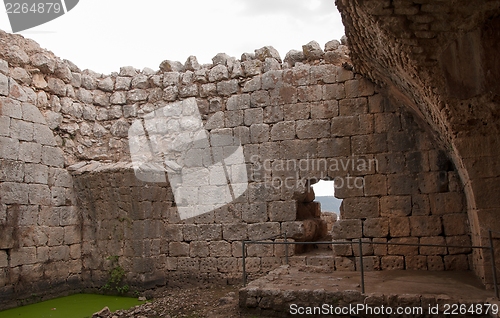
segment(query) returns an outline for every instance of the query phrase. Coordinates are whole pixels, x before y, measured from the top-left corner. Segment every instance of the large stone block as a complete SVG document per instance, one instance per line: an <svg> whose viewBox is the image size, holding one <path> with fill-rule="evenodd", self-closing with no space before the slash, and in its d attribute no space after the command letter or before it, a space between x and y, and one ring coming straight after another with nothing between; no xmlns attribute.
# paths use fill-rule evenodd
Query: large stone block
<svg viewBox="0 0 500 318"><path fill-rule="evenodd" d="M280 158L291 160L289 159L299 159L314 158L317 151L317 144L318 144L316 140L285 140L280 143Z"/></svg>
<svg viewBox="0 0 500 318"><path fill-rule="evenodd" d="M386 175L380 174L376 174L372 175L366 175L364 178L364 194L367 196L374 196L378 195L382 196L387 195L387 179Z"/></svg>
<svg viewBox="0 0 500 318"><path fill-rule="evenodd" d="M445 192L443 193L433 193L429 195L431 213L435 215L455 213L460 213L464 212L464 199L463 194L456 192Z"/></svg>
<svg viewBox="0 0 500 318"><path fill-rule="evenodd" d="M380 134L360 135L351 137L351 141L352 149L353 154L360 155L368 154L381 153L387 152L387 137L385 133Z"/></svg>
<svg viewBox="0 0 500 318"><path fill-rule="evenodd" d="M264 239L275 236L280 234L280 223L276 222L267 222L265 223L257 223L248 225L248 236L250 240L259 240Z"/></svg>
<svg viewBox="0 0 500 318"><path fill-rule="evenodd" d="M29 203L28 198L29 189L29 185L22 183L5 182L0 184L0 192L2 195L0 198L0 202L6 204L23 204L25 205Z"/></svg>
<svg viewBox="0 0 500 318"><path fill-rule="evenodd" d="M469 270L469 264L468 260L467 255L448 255L444 256L444 264L445 270L456 271L464 271Z"/></svg>
<svg viewBox="0 0 500 318"><path fill-rule="evenodd" d="M239 266L238 261L236 258L228 257L222 257L217 259L217 270L222 273L234 273L238 272L241 267ZM252 269L252 264L248 264L249 273Z"/></svg>
<svg viewBox="0 0 500 318"><path fill-rule="evenodd" d="M389 233L391 237L402 237L409 236L410 234L410 222L408 217L392 217L390 218L389 219Z"/></svg>
<svg viewBox="0 0 500 318"><path fill-rule="evenodd" d="M427 270L427 257L422 255L411 255L405 257L405 269L410 270Z"/></svg>
<svg viewBox="0 0 500 318"><path fill-rule="evenodd" d="M255 223L264 222L268 220L267 206L266 203L250 203L252 204L242 206L242 220L249 223Z"/></svg>
<svg viewBox="0 0 500 318"><path fill-rule="evenodd" d="M438 236L442 234L442 224L440 216L413 216L409 217L410 221L411 233L412 236L416 236L420 237L425 236Z"/></svg>
<svg viewBox="0 0 500 318"><path fill-rule="evenodd" d="M252 143L260 143L269 141L269 125L265 124L254 124L250 126L250 138Z"/></svg>
<svg viewBox="0 0 500 318"><path fill-rule="evenodd" d="M332 237L335 239L343 239L362 238L362 221L358 219L339 219L334 225L332 229Z"/></svg>
<svg viewBox="0 0 500 318"><path fill-rule="evenodd" d="M247 247L247 256L252 257L272 257L274 253L274 249L272 244L248 244ZM268 242L273 242L271 241L265 241Z"/></svg>
<svg viewBox="0 0 500 318"><path fill-rule="evenodd" d="M190 245L189 243L181 242L170 242L169 245L169 255L173 257L184 256L189 256L190 250Z"/></svg>
<svg viewBox="0 0 500 318"><path fill-rule="evenodd" d="M40 163L41 161L42 149L42 145L37 143L31 142L21 142L19 145L19 160L26 162Z"/></svg>
<svg viewBox="0 0 500 318"><path fill-rule="evenodd" d="M279 122L273 125L271 129L271 140L283 140L294 139L295 137L295 122L293 121L285 121L283 122Z"/></svg>
<svg viewBox="0 0 500 318"><path fill-rule="evenodd" d="M268 207L269 219L271 222L275 222L292 221L296 220L297 214L297 209L295 201L277 201L268 203Z"/></svg>
<svg viewBox="0 0 500 318"><path fill-rule="evenodd" d="M466 254L470 253L472 249L466 246L471 246L471 240L470 236L466 235L462 235L460 236L446 236L446 244L452 246L459 246L457 247L449 247L448 249L448 253L451 254Z"/></svg>
<svg viewBox="0 0 500 318"><path fill-rule="evenodd" d="M321 85L315 85L311 86L299 86L297 89L297 97L299 102L313 102L322 100L323 94L323 90Z"/></svg>
<svg viewBox="0 0 500 318"><path fill-rule="evenodd" d="M389 220L386 218L367 218L363 223L363 235L367 237L386 237L389 233Z"/></svg>
<svg viewBox="0 0 500 318"><path fill-rule="evenodd" d="M416 245L395 245L389 244L388 247L388 254L391 255L404 255L402 256L411 255L418 255L419 248L416 244L418 244L418 238L412 237L404 237L402 238L394 238L389 241L389 243L404 244L414 244Z"/></svg>
<svg viewBox="0 0 500 318"><path fill-rule="evenodd" d="M411 196L386 196L381 198L380 203L380 207L381 211L380 212L381 216L392 217L399 217L406 216L410 215L412 210L411 207Z"/></svg>
<svg viewBox="0 0 500 318"><path fill-rule="evenodd" d="M296 104L288 104L284 105L284 120L290 121L304 119L308 119L310 115L310 108L311 108L309 103L298 103Z"/></svg>
<svg viewBox="0 0 500 318"><path fill-rule="evenodd" d="M442 216L443 227L444 229L444 234L447 236L462 235L469 234L470 230L468 223L468 217L466 213L458 214L447 214Z"/></svg>
<svg viewBox="0 0 500 318"><path fill-rule="evenodd" d="M318 119L329 119L338 116L338 101L334 100L332 101L325 101L321 102L311 103L311 119L315 120Z"/></svg>
<svg viewBox="0 0 500 318"><path fill-rule="evenodd" d="M25 247L23 248L15 249L10 252L10 266L13 267L24 265L32 264L36 263L36 248L34 247Z"/></svg>
<svg viewBox="0 0 500 318"><path fill-rule="evenodd" d="M264 123L275 123L282 122L284 117L283 107L282 105L279 105L275 106L268 106L263 109L263 119Z"/></svg>
<svg viewBox="0 0 500 318"><path fill-rule="evenodd" d="M343 99L339 101L339 112L340 116L353 116L363 114L367 114L368 112L368 102L366 98L349 98L347 99Z"/></svg>
<svg viewBox="0 0 500 318"><path fill-rule="evenodd" d="M232 255L232 250L231 243L230 243L226 241L212 241L209 243L210 255L212 257L231 257Z"/></svg>
<svg viewBox="0 0 500 318"><path fill-rule="evenodd" d="M223 224L222 228L223 230L223 238L224 240L233 241L245 240L248 238L247 229L247 224L243 223L226 223L228 224Z"/></svg>
<svg viewBox="0 0 500 318"><path fill-rule="evenodd" d="M442 256L427 256L427 264L428 270L435 271L443 271L444 269L444 265Z"/></svg>
<svg viewBox="0 0 500 318"><path fill-rule="evenodd" d="M335 267L337 271L354 271L355 269L355 262L352 258L342 257L335 257Z"/></svg>
<svg viewBox="0 0 500 318"><path fill-rule="evenodd" d="M359 78L361 79L349 80L344 83L345 87L346 97L349 98L353 98L363 96L369 96L374 94L374 84L367 79L363 78Z"/></svg>
<svg viewBox="0 0 500 318"><path fill-rule="evenodd" d="M373 244L373 247L374 255L381 256L387 255L388 253L388 249L386 244ZM385 243L387 242L387 238L373 238L372 241L372 243Z"/></svg>
<svg viewBox="0 0 500 318"><path fill-rule="evenodd" d="M20 144L18 139L16 139L5 137L0 137L0 157L4 159L8 159L17 160L19 155L19 152Z"/></svg>
<svg viewBox="0 0 500 318"><path fill-rule="evenodd" d="M418 193L417 188L417 183L414 176L410 175L402 174L392 174L387 176L387 188L389 195L408 195Z"/></svg>
<svg viewBox="0 0 500 318"><path fill-rule="evenodd" d="M343 209L342 217L346 219L376 218L380 216L379 207L379 199L376 197L357 197L353 198L348 198L344 199L343 204Z"/></svg>
<svg viewBox="0 0 500 318"><path fill-rule="evenodd" d="M403 270L404 268L404 257L402 256L382 256L381 259L381 269L384 270Z"/></svg>
<svg viewBox="0 0 500 318"><path fill-rule="evenodd" d="M301 120L297 121L296 128L296 134L299 139L310 139L325 138L330 136L330 120L323 120L317 119L319 120Z"/></svg>
<svg viewBox="0 0 500 318"><path fill-rule="evenodd" d="M420 246L420 254L425 255L443 255L447 254L447 249L448 248L444 247ZM445 237L441 236L437 236L433 237L421 237L420 240L420 244L427 245L425 244L432 245L444 245L446 244L445 239Z"/></svg>

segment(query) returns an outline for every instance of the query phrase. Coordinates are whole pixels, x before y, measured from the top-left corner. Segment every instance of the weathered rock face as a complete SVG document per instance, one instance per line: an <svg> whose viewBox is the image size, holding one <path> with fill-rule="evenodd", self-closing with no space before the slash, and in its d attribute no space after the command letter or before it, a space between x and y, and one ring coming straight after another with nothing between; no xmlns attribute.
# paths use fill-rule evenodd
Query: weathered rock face
<svg viewBox="0 0 500 318"><path fill-rule="evenodd" d="M329 42L324 53L315 41L305 45L302 52L291 52L283 61L271 46L256 50L256 54L243 54L241 62L222 53L215 56L213 65L200 66L192 56L184 64L165 60L157 72L123 67L119 74L103 75L80 70L69 61L63 61L19 36L0 33L0 62L0 163L2 167L0 177L0 234L7 238L0 241L0 292L6 303L14 297L21 299L51 282L62 289L102 286L108 278L108 271L114 264L107 259L112 256L125 271L127 282L139 288L151 288L164 284L179 285L199 281L225 284L241 278L241 240L266 239L285 232L295 240L320 239L326 229L316 206L307 193L309 183L328 178L336 180L336 197L344 199L340 219L333 227L331 235L336 239L362 239L367 242L393 242L470 244L465 202L459 177L444 148L435 139L418 116L386 98L372 82L349 70L347 48L337 42ZM134 174L128 135L136 120L147 122L155 111L169 111L173 119L197 111L174 108L178 101L195 101L210 142L215 143L226 160L232 152L234 139L241 146L248 178L248 189L233 202L193 218L182 219L169 179L156 183L140 181ZM388 248L375 245L365 248L366 264L373 269L468 269L470 249L444 249ZM260 245L248 249L247 268L249 273L265 272L281 264L284 257L284 248ZM336 269L354 269L356 252L337 249L330 263ZM198 149L188 149L185 158L185 167L197 167L207 159ZM196 126L195 122L178 119L157 123L164 130ZM206 174L199 181L198 193L208 192L209 186L220 181L221 176Z"/></svg>
<svg viewBox="0 0 500 318"><path fill-rule="evenodd" d="M499 217L500 203L495 194L499 192L500 129L499 84L500 66L496 57L500 52L499 13L500 1L458 1L452 2L438 1L358 1L336 0L337 5L342 14L355 69L383 86L392 98L403 100L413 107L443 141L459 172L467 198L468 213L475 245L487 245L488 229L500 230ZM476 251L474 261L474 268L477 274L486 281L492 281L488 254Z"/></svg>

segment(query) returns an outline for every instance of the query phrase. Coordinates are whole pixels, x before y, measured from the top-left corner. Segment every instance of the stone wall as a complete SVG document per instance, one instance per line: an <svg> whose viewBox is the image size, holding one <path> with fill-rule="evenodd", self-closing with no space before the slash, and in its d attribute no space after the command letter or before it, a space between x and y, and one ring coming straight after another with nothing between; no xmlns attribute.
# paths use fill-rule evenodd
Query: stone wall
<svg viewBox="0 0 500 318"><path fill-rule="evenodd" d="M460 175L465 191L472 238L475 245L489 245L489 230L493 230L496 252L500 247L498 240L500 203L495 194L499 192L500 172L498 163L500 158L499 119L499 101L500 87L497 79L500 72L500 66L495 58L500 52L499 42L500 4L499 0L477 1L388 1L384 0L364 1L351 1L337 0L336 4L342 14L354 66L357 71L383 86L389 97L401 100L416 111L445 143ZM474 255L474 271L488 284L492 283L490 254L476 249Z"/></svg>
<svg viewBox="0 0 500 318"><path fill-rule="evenodd" d="M283 61L274 49L266 47L242 56L240 61L219 53L210 65L199 65L193 56L184 63L164 61L158 71L122 67L119 73L104 75L79 70L73 63L61 60L22 37L1 33L0 38L7 45L0 50L1 156L3 168L0 182L2 211L0 223L12 242L0 247L0 290L6 298L23 297L33 290L46 290L37 284L23 285L24 281L56 284L67 283L73 288L102 286L112 265L108 258L116 257L127 274L127 282L140 288L168 285L180 285L193 281L231 283L241 276L241 240L268 238L285 232L294 240L318 240L324 238L326 226L322 220L309 185L320 179L336 179L336 197L343 199L341 217L330 234L336 239L425 243L470 244L469 229L460 179L446 151L412 111L389 101L370 81L351 71L347 48L336 41L327 43L324 51L314 42L305 45L302 51L290 51ZM242 145L249 183L247 190L232 203L193 218L182 219L169 182L149 183L136 178L129 148L129 130L134 121L175 102L188 100L196 103L210 141L228 139ZM366 246L367 266L373 269L468 269L470 249L389 248ZM261 245L248 248L247 268L252 273L265 272L283 263L283 248ZM334 269L354 269L354 252L350 249L335 249Z"/></svg>

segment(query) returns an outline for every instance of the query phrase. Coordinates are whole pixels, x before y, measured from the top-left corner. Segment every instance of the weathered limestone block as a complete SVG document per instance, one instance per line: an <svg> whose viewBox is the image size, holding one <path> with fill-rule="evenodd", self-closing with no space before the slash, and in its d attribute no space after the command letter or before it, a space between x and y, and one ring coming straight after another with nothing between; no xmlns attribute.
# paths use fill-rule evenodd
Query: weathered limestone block
<svg viewBox="0 0 500 318"><path fill-rule="evenodd" d="M244 112L241 110L238 110L234 111L226 111L225 114L225 126L230 128L240 126L243 124L244 116Z"/></svg>
<svg viewBox="0 0 500 318"><path fill-rule="evenodd" d="M316 85L312 86L299 86L297 89L297 98L299 102L314 102L321 101L323 97L323 89L321 85Z"/></svg>
<svg viewBox="0 0 500 318"><path fill-rule="evenodd" d="M471 240L470 236L466 235L461 235L463 236L446 236L446 243L447 245L458 246L464 246L464 248L449 247L448 249L448 253L451 254L466 254L470 253L472 249L468 247L466 247L471 245Z"/></svg>
<svg viewBox="0 0 500 318"><path fill-rule="evenodd" d="M442 234L442 224L440 216L413 216L409 217L410 221L411 233L412 236L437 236Z"/></svg>
<svg viewBox="0 0 500 318"><path fill-rule="evenodd" d="M22 247L24 248L15 249L10 252L10 266L13 267L24 265L32 264L36 263L36 248L34 247Z"/></svg>
<svg viewBox="0 0 500 318"><path fill-rule="evenodd" d="M412 210L411 207L411 196L386 196L381 198L380 203L380 207L381 211L380 212L381 216L388 217L401 217L410 215Z"/></svg>
<svg viewBox="0 0 500 318"><path fill-rule="evenodd" d="M386 218L367 218L363 223L363 235L367 237L386 237L389 233L389 220Z"/></svg>
<svg viewBox="0 0 500 318"><path fill-rule="evenodd" d="M250 108L250 95L248 94L243 94L241 95L236 95L229 97L226 103L226 109L229 110L241 110L245 109Z"/></svg>
<svg viewBox="0 0 500 318"><path fill-rule="evenodd" d="M222 273L235 273L239 271L241 267L239 266L238 261L237 259L230 257L221 257L217 259L217 270ZM251 272L252 266L253 264L248 263L247 265L249 270L249 272ZM251 259L253 258L249 258L249 260Z"/></svg>
<svg viewBox="0 0 500 318"><path fill-rule="evenodd" d="M44 184L29 184L28 187L28 191L29 202L30 204L41 205L50 205L51 203L51 192L48 186Z"/></svg>
<svg viewBox="0 0 500 318"><path fill-rule="evenodd" d="M353 154L363 155L366 154L371 154L382 153L387 151L387 142L386 144L387 137L385 133L381 134L377 134L363 135L353 136L351 139L352 150Z"/></svg>
<svg viewBox="0 0 500 318"><path fill-rule="evenodd" d="M374 255L381 256L387 255L388 254L388 250L387 245L383 244L373 244ZM374 243L385 243L387 242L387 238L373 238L372 241Z"/></svg>
<svg viewBox="0 0 500 318"><path fill-rule="evenodd" d="M244 222L250 223L254 223L265 222L268 220L268 216L267 207L265 202L261 202L263 203L257 203L243 204L242 206L241 217Z"/></svg>
<svg viewBox="0 0 500 318"><path fill-rule="evenodd" d="M198 240L210 240L212 241L217 240L221 240L222 238L222 225L220 224L200 224L196 226L199 228L199 235Z"/></svg>
<svg viewBox="0 0 500 318"><path fill-rule="evenodd" d="M296 134L299 139L320 138L324 138L329 137L330 127L330 120L298 120L296 124Z"/></svg>
<svg viewBox="0 0 500 318"><path fill-rule="evenodd" d="M410 270L427 270L427 257L423 255L411 255L409 256L405 256L405 269Z"/></svg>
<svg viewBox="0 0 500 318"><path fill-rule="evenodd" d="M247 253L249 257L269 257L273 256L274 250L273 245L269 244L248 244L247 247ZM266 242L270 242L272 241L268 241Z"/></svg>
<svg viewBox="0 0 500 318"><path fill-rule="evenodd" d="M315 41L312 41L307 44L302 46L303 52L305 58L311 61L316 60L323 58L324 54L324 53L319 44Z"/></svg>
<svg viewBox="0 0 500 318"><path fill-rule="evenodd" d="M262 62L260 60L254 59L256 60L250 60L244 61L241 63L245 74L245 76L249 77L253 76L258 75L261 73L262 66Z"/></svg>
<svg viewBox="0 0 500 318"><path fill-rule="evenodd" d="M8 261L8 257L7 252L2 250L1 252L0 250L0 268L7 267L9 265Z"/></svg>
<svg viewBox="0 0 500 318"><path fill-rule="evenodd" d="M444 269L444 265L442 256L427 256L427 264L428 270L435 271L443 271Z"/></svg>
<svg viewBox="0 0 500 318"><path fill-rule="evenodd" d="M225 96L230 96L233 94L237 93L239 89L238 81L235 79L231 80L229 80L225 81L217 82L217 91L220 95Z"/></svg>
<svg viewBox="0 0 500 318"><path fill-rule="evenodd" d="M433 193L429 195L430 199L431 212L435 215L447 214L456 213L462 213L464 210L463 202L463 198L461 194L457 192L447 192L443 193Z"/></svg>
<svg viewBox="0 0 500 318"><path fill-rule="evenodd" d="M276 222L267 222L265 223L261 223L249 224L248 227L248 236L250 240L256 240L265 239L280 234L280 223Z"/></svg>
<svg viewBox="0 0 500 318"><path fill-rule="evenodd" d="M373 245L367 243L371 243L371 239L369 238L361 238L362 244L362 251L364 256L369 256L374 254ZM352 247L354 256L359 257L360 253L359 248L359 239L355 239L354 238Z"/></svg>
<svg viewBox="0 0 500 318"><path fill-rule="evenodd" d="M368 113L368 103L366 98L351 98L349 99L341 99L339 102L339 114L342 116L352 116L357 115L364 114Z"/></svg>
<svg viewBox="0 0 500 318"><path fill-rule="evenodd" d="M250 126L254 124L262 124L263 122L263 109L261 108L253 108L251 109L245 109L244 114L244 122L246 126Z"/></svg>
<svg viewBox="0 0 500 318"><path fill-rule="evenodd" d="M354 271L355 269L355 262L353 259L345 257L335 257L335 269L338 271Z"/></svg>
<svg viewBox="0 0 500 318"><path fill-rule="evenodd" d="M251 142L254 143L261 143L269 141L269 125L265 124L254 124L250 126L250 134Z"/></svg>
<svg viewBox="0 0 500 318"><path fill-rule="evenodd" d="M212 257L229 257L233 254L232 253L231 243L230 243L226 241L212 241L209 243L210 255Z"/></svg>
<svg viewBox="0 0 500 318"><path fill-rule="evenodd" d="M458 271L469 270L469 264L468 260L467 255L461 254L459 255L448 255L444 256L444 264L445 270L454 270Z"/></svg>
<svg viewBox="0 0 500 318"><path fill-rule="evenodd" d="M423 246L421 247L420 248L420 254L425 255L443 255L447 254L447 248L445 247L437 247ZM445 238L442 236L437 236L433 237L421 237L420 240L420 244L442 245L446 245Z"/></svg>
<svg viewBox="0 0 500 318"><path fill-rule="evenodd" d="M284 85L283 84L282 78L283 74L283 71L279 70L272 70L265 72L261 77L262 89L267 90L272 89L279 88Z"/></svg>
<svg viewBox="0 0 500 318"><path fill-rule="evenodd" d="M0 198L0 202L4 204L22 204L26 205L29 203L28 201L29 185L22 183L4 182L0 184L0 192L2 195Z"/></svg>
<svg viewBox="0 0 500 318"><path fill-rule="evenodd" d="M344 210L343 208L342 217L346 219L376 218L380 216L379 207L379 199L376 197L356 197L354 198L348 198L344 199L343 204ZM338 192L344 192L339 190L346 190L338 188ZM359 190L362 196L362 189ZM345 196L339 195L340 198ZM347 188L347 186L344 187Z"/></svg>
<svg viewBox="0 0 500 318"><path fill-rule="evenodd" d="M228 224L223 224L223 239L226 240L231 241L235 241L244 240L248 238L247 229L248 224L242 223L226 223Z"/></svg>
<svg viewBox="0 0 500 318"><path fill-rule="evenodd" d="M362 221L359 219L339 219L334 225L332 229L332 237L335 239L343 239L362 238Z"/></svg>
<svg viewBox="0 0 500 318"><path fill-rule="evenodd" d="M373 83L369 81L370 80L363 78L359 78L361 79L349 80L344 83L345 86L346 98L352 98L365 96L369 96L374 94L374 87Z"/></svg>
<svg viewBox="0 0 500 318"><path fill-rule="evenodd" d="M402 237L409 236L410 234L410 221L408 217L392 217L390 218L389 219L389 233L391 237Z"/></svg>
<svg viewBox="0 0 500 318"><path fill-rule="evenodd" d="M283 111L283 107L281 106L269 106L264 108L263 113L263 119L264 123L275 123L283 121L284 114Z"/></svg>
<svg viewBox="0 0 500 318"><path fill-rule="evenodd" d="M297 209L295 201L277 201L268 203L268 207L269 219L272 222L276 221L280 222L287 221L293 221L296 219Z"/></svg>
<svg viewBox="0 0 500 318"><path fill-rule="evenodd" d="M353 254L353 244L349 243L345 243L347 244L334 244L332 245L333 255L338 256L352 256Z"/></svg>
<svg viewBox="0 0 500 318"><path fill-rule="evenodd" d="M400 270L404 269L404 257L402 256L382 256L381 259L381 269L384 270Z"/></svg>
<svg viewBox="0 0 500 318"><path fill-rule="evenodd" d="M332 101L325 101L321 102L311 103L311 118L314 119L328 119L334 117L338 115L338 102L334 100Z"/></svg>
<svg viewBox="0 0 500 318"><path fill-rule="evenodd" d="M389 244L388 247L388 254L391 255L401 255L405 256L410 255L418 255L419 247L416 245L415 246L409 245L393 245ZM410 244L419 244L418 243L418 238L414 237L404 237L402 238L394 238L388 241L391 243Z"/></svg>
<svg viewBox="0 0 500 318"><path fill-rule="evenodd" d="M170 242L169 245L169 255L173 257L184 256L189 256L190 250L190 245L189 243L181 242Z"/></svg>

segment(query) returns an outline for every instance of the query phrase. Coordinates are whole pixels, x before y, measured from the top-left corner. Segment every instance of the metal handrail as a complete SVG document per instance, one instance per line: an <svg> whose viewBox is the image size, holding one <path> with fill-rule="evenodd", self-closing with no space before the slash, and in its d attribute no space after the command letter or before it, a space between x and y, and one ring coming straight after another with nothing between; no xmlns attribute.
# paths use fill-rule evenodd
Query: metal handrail
<svg viewBox="0 0 500 318"><path fill-rule="evenodd" d="M287 240L287 233L281 233L273 237L267 239L277 238L283 236L284 238L284 242L267 241L259 240L242 240L242 255L243 277L243 284L245 287L247 282L246 267L246 246L250 244L260 244L264 245L268 244L275 245L285 245L285 254L286 264L288 265L289 261L288 254L288 245L305 245L316 244L321 245L325 244L332 245L354 244L357 242L359 247L359 265L361 284L361 292L365 293L364 269L363 262L363 244L393 245L404 246L433 247L459 248L484 249L489 249L491 254L493 281L496 299L499 299L499 292L497 280L494 248L491 229L489 232L489 246L483 246L469 245L465 246L461 245L431 244L409 243L385 242L370 242L362 241L362 239L357 239L357 241L339 241L293 242Z"/></svg>

